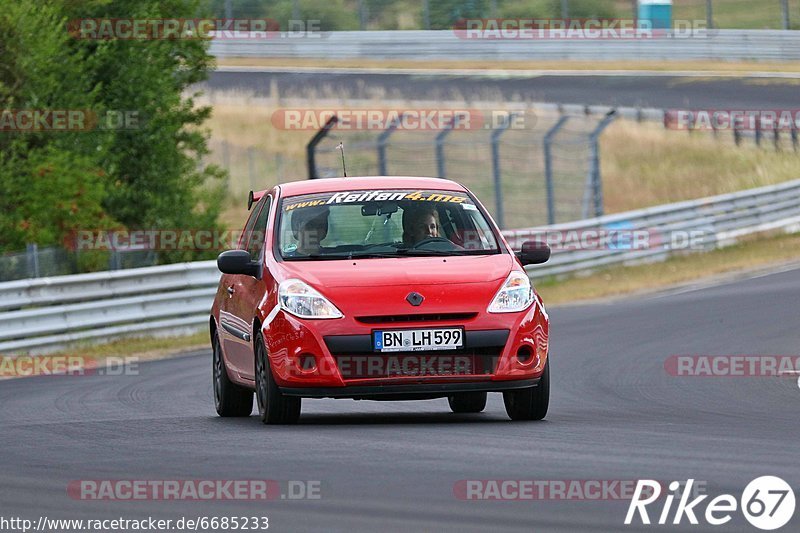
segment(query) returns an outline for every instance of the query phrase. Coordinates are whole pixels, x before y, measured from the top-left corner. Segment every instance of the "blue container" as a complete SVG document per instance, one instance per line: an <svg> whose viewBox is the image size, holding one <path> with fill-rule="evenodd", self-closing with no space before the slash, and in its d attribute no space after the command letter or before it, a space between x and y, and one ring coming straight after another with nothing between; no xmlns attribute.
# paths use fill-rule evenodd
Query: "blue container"
<svg viewBox="0 0 800 533"><path fill-rule="evenodd" d="M639 0L638 17L640 23L646 21L647 26L653 29L670 29L672 26L672 0Z"/></svg>

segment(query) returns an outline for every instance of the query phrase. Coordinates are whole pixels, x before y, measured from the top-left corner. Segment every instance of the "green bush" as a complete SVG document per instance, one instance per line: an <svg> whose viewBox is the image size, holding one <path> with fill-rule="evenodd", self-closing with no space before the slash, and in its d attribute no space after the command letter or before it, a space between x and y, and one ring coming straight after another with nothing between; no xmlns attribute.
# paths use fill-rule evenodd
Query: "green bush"
<svg viewBox="0 0 800 533"><path fill-rule="evenodd" d="M207 152L208 132L201 128L211 108L195 106L193 96L184 93L192 85L205 79L213 63L206 40L77 40L67 33L67 22L78 18L191 18L203 15L199 1L100 0L78 3L67 0L54 0L47 4L30 3L25 0L9 0L0 14L0 109L84 109L104 117L109 110L134 113L139 121L135 128L66 132L0 133L0 251L17 250L29 242L46 245L59 243L75 229L143 228L150 229L215 229L220 206L218 184L224 173L218 168L200 163ZM165 261L189 259L202 255L191 253L162 254Z"/></svg>

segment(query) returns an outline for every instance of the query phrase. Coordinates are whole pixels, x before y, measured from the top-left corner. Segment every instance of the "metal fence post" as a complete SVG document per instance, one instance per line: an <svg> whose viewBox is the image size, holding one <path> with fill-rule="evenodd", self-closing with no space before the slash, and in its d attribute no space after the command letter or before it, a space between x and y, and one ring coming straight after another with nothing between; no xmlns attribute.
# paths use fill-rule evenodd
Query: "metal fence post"
<svg viewBox="0 0 800 533"><path fill-rule="evenodd" d="M275 154L276 178L278 184L282 183L283 179L283 156L279 152Z"/></svg>
<svg viewBox="0 0 800 533"><path fill-rule="evenodd" d="M307 167L309 179L317 179L317 173L315 155L316 147L327 135L329 131L338 121L338 117L334 115L324 125L314 136L309 142L307 146Z"/></svg>
<svg viewBox="0 0 800 533"><path fill-rule="evenodd" d="M760 121L756 119L755 124L755 141L757 146L759 147L761 146L762 132L760 125Z"/></svg>
<svg viewBox="0 0 800 533"><path fill-rule="evenodd" d="M435 144L438 177L442 178L446 178L446 170L444 148L444 143L446 138L460 120L457 118L453 118L447 125L436 137Z"/></svg>
<svg viewBox="0 0 800 533"><path fill-rule="evenodd" d="M713 20L713 11L712 0L706 0L706 20L708 29L714 29Z"/></svg>
<svg viewBox="0 0 800 533"><path fill-rule="evenodd" d="M250 185L250 190L261 190L255 184L255 175L254 152L254 147L250 146L247 150L248 168L249 179Z"/></svg>
<svg viewBox="0 0 800 533"><path fill-rule="evenodd" d="M502 188L502 178L500 170L499 141L500 137L505 131L509 129L516 115L512 112L507 118L505 123L498 128L492 131L491 139L492 164L495 195L495 215L497 223L502 230L505 226L504 217L504 206Z"/></svg>
<svg viewBox="0 0 800 533"><path fill-rule="evenodd" d="M38 252L38 245L35 243L31 243L26 245L26 251L28 271L32 273L32 277L36 278L40 277L40 272Z"/></svg>
<svg viewBox="0 0 800 533"><path fill-rule="evenodd" d="M792 120L791 131L790 133L792 142L793 149L796 153L798 150L798 131L796 123Z"/></svg>
<svg viewBox="0 0 800 533"><path fill-rule="evenodd" d="M790 30L790 24L789 7L788 0L781 0L782 12L782 26L784 30Z"/></svg>
<svg viewBox="0 0 800 533"><path fill-rule="evenodd" d="M359 25L359 30L363 31L366 29L368 18L367 10L368 8L365 4L364 0L358 0Z"/></svg>
<svg viewBox="0 0 800 533"><path fill-rule="evenodd" d="M223 140L221 145L222 149L222 156L223 166L225 170L230 171L230 160L229 145L227 140Z"/></svg>
<svg viewBox="0 0 800 533"><path fill-rule="evenodd" d="M397 128L401 122L405 114L400 114L397 120L392 122L380 135L377 140L377 149L378 157L379 175L386 176L388 172L387 168L386 153L386 149L388 142L388 140L391 135Z"/></svg>
<svg viewBox="0 0 800 533"><path fill-rule="evenodd" d="M122 260L121 253L118 249L114 249L110 252L109 261L109 270L114 271L122 269Z"/></svg>
<svg viewBox="0 0 800 533"><path fill-rule="evenodd" d="M548 225L555 224L554 190L553 183L552 154L551 145L555 135L570 118L566 115L562 115L554 126L548 130L544 137L543 143L545 160L545 179L547 199Z"/></svg>
<svg viewBox="0 0 800 533"><path fill-rule="evenodd" d="M607 113L590 135L591 150L592 156L591 163L591 172L592 188L594 200L595 216L603 216L603 199L602 182L600 170L599 138L602 133L617 117L615 109Z"/></svg>

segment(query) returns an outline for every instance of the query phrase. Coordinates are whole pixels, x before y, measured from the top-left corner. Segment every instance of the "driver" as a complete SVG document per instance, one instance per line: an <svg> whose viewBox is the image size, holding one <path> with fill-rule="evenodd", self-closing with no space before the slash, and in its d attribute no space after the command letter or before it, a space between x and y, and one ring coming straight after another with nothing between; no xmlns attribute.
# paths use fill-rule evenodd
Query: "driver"
<svg viewBox="0 0 800 533"><path fill-rule="evenodd" d="M438 213L434 206L415 206L404 210L402 222L403 224L403 241L405 245L412 246L419 242L431 238L439 237L439 232Z"/></svg>
<svg viewBox="0 0 800 533"><path fill-rule="evenodd" d="M322 207L317 207L303 208L294 212L291 219L291 225L293 234L298 243L295 253L305 255L316 255L321 253L322 249L321 242L327 237L329 226L328 220L329 214L329 209L326 205Z"/></svg>

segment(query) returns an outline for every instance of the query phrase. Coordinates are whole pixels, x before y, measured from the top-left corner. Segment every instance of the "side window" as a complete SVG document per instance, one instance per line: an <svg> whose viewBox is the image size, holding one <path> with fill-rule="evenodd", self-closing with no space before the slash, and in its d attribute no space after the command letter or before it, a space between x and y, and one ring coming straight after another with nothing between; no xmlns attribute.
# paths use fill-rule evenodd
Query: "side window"
<svg viewBox="0 0 800 533"><path fill-rule="evenodd" d="M247 236L248 237L247 250L250 254L251 258L256 261L260 260L260 255L263 249L266 233L267 220L270 212L271 202L271 197L265 197L265 202L253 226Z"/></svg>
<svg viewBox="0 0 800 533"><path fill-rule="evenodd" d="M250 213L248 218L243 232L239 239L237 249L247 249L247 246L249 235L251 235L253 227L257 220L264 201L259 201L254 207Z"/></svg>

